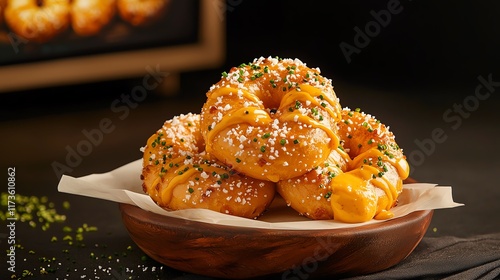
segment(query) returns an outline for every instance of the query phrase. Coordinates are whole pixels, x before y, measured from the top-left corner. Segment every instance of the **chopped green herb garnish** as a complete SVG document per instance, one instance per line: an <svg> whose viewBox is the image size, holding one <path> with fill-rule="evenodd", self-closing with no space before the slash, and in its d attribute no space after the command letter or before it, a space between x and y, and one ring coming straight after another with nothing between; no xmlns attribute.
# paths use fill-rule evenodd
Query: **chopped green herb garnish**
<svg viewBox="0 0 500 280"><path fill-rule="evenodd" d="M332 192L330 191L328 192L324 195L324 198L327 199L331 197Z"/></svg>

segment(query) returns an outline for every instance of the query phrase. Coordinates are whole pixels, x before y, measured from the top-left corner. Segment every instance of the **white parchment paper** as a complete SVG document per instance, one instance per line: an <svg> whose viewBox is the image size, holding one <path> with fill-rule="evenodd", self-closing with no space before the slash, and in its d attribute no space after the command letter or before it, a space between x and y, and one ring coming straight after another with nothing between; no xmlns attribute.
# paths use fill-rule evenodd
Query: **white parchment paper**
<svg viewBox="0 0 500 280"><path fill-rule="evenodd" d="M57 188L61 192L135 205L145 210L162 215L209 223L245 227L280 229L313 230L354 227L369 224L383 222L379 220L372 220L367 222L354 224L338 222L331 220L311 220L298 214L285 204L284 200L277 196L267 212L258 219L248 219L220 213L204 209L190 209L174 211L168 211L158 206L147 194L143 193L140 177L142 166L142 160L137 160L106 173L94 174L76 178L71 176L63 175ZM416 183L414 184L405 184L397 206L392 209L395 218L401 217L415 211L458 207L464 205L453 201L451 186L439 186L427 183Z"/></svg>

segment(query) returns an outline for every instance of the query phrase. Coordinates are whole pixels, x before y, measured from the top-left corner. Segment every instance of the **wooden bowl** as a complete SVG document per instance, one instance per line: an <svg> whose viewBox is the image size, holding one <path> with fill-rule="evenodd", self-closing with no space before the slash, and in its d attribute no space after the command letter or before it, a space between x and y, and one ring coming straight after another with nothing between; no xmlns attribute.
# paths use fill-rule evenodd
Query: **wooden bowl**
<svg viewBox="0 0 500 280"><path fill-rule="evenodd" d="M310 277L341 277L356 276L380 271L394 266L410 254L424 236L433 215L432 210L414 212L406 216L380 223L344 229L324 230L287 230L263 229L212 224L159 215L128 204L119 204L123 221L133 241L148 255L155 260L167 266L186 272L218 278L250 278L281 277L281 279L310 279Z"/></svg>

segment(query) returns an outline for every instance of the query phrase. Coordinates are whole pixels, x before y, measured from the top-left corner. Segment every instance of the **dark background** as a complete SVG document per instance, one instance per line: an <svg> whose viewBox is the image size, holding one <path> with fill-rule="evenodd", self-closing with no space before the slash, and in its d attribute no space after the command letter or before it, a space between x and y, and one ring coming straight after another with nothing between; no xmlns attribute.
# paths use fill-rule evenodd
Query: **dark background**
<svg viewBox="0 0 500 280"><path fill-rule="evenodd" d="M154 91L122 121L110 109L110 104L141 81L141 77L135 78L13 92L0 94L0 120L2 168L17 166L18 192L41 195L45 194L58 199L68 199L77 205L89 205L106 212L105 219L119 219L117 205L108 202L57 193L58 178L50 164L64 162L68 146L74 147L83 139L82 130L96 128L101 119L110 118L116 128L67 175L78 176L107 171L141 157L139 149L164 120L180 113L198 112L205 99L205 93L211 85L219 80L221 72L260 56L297 57L311 67L320 67L324 76L331 78L343 107L360 108L390 126L398 142L408 157L412 170L411 176L420 181L452 186L454 199L466 206L450 209L436 210L426 237L452 236L465 237L500 232L500 188L498 182L500 163L498 111L500 86L492 87L491 93L481 100L474 95L480 77L500 82L499 64L500 60L500 1L376 1L344 1L340 4L332 1L244 1L227 1L226 25L227 29L226 62L214 69L199 69L181 74L181 91L167 96ZM343 42L354 46L355 27L362 29L374 19L370 11L386 10L388 3L397 4L400 12L392 15L386 26L381 28L359 52L351 56L352 61L348 63L339 46ZM106 225L112 230L124 231L120 225ZM434 131L440 131L442 136L432 140ZM488 94L484 87L480 93Z"/></svg>

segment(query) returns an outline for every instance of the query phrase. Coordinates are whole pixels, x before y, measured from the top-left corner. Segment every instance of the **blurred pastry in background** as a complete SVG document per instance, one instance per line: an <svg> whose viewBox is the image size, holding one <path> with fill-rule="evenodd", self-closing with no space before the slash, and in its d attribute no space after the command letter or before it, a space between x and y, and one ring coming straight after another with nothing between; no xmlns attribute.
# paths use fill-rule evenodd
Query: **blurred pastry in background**
<svg viewBox="0 0 500 280"><path fill-rule="evenodd" d="M116 0L73 0L71 8L71 25L75 33L81 36L91 36L97 34L107 25L111 22L116 12Z"/></svg>
<svg viewBox="0 0 500 280"><path fill-rule="evenodd" d="M119 13L121 18L129 23L134 26L140 26L149 24L155 21L163 15L167 8L171 0L117 0L117 5Z"/></svg>
<svg viewBox="0 0 500 280"><path fill-rule="evenodd" d="M41 43L48 41L67 30L70 24L70 0L8 0L4 14L6 23L13 32L22 37L30 41Z"/></svg>

